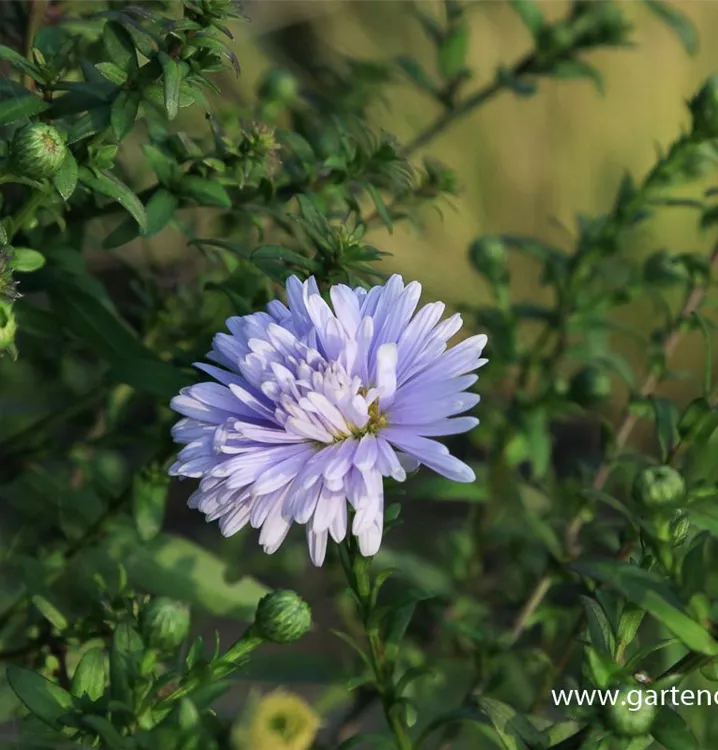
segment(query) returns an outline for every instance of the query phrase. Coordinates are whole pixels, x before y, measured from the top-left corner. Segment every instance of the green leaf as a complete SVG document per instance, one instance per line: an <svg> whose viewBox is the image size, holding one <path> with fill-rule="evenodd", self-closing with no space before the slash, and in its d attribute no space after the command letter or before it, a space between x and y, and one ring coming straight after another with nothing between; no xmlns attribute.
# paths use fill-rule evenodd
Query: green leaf
<svg viewBox="0 0 718 750"><path fill-rule="evenodd" d="M30 273L38 270L45 265L45 257L38 251L27 248L18 248L13 248L11 266L14 271L20 273Z"/></svg>
<svg viewBox="0 0 718 750"><path fill-rule="evenodd" d="M167 483L160 481L153 477L140 473L135 476L133 484L132 498L133 516L138 534L141 540L149 541L155 538L161 530L164 520L168 488Z"/></svg>
<svg viewBox="0 0 718 750"><path fill-rule="evenodd" d="M385 656L390 662L394 662L398 657L401 643L407 629L413 618L417 602L414 601L394 609L387 619L385 641Z"/></svg>
<svg viewBox="0 0 718 750"><path fill-rule="evenodd" d="M174 159L166 154L156 146L148 144L143 144L142 149L153 170L162 184L166 186L171 186L180 179L182 178L183 174L181 169Z"/></svg>
<svg viewBox="0 0 718 750"><path fill-rule="evenodd" d="M122 86L127 79L127 72L112 62L104 62L102 63L96 63L95 68L109 81L118 86Z"/></svg>
<svg viewBox="0 0 718 750"><path fill-rule="evenodd" d="M54 311L63 321L64 327L85 342L96 352L106 359L112 361L130 359L141 359L147 356L148 351L126 324L117 317L95 297L71 285L55 289L50 293Z"/></svg>
<svg viewBox="0 0 718 750"><path fill-rule="evenodd" d="M689 616L673 592L659 576L631 564L610 560L589 560L572 563L571 568L582 575L602 582L616 589L630 601L648 612L693 651L713 656L718 654L718 645L709 632Z"/></svg>
<svg viewBox="0 0 718 750"><path fill-rule="evenodd" d="M673 709L665 707L661 709L651 729L651 736L666 750L696 750L700 747L695 737L683 718Z"/></svg>
<svg viewBox="0 0 718 750"><path fill-rule="evenodd" d="M100 699L104 693L106 681L106 659L104 650L100 648L92 648L84 653L74 672L71 685L71 693L78 697L86 694L90 700L95 701Z"/></svg>
<svg viewBox="0 0 718 750"><path fill-rule="evenodd" d="M550 73L553 77L567 79L588 79L592 80L599 94L603 95L605 92L603 78L600 72L593 66L580 60L561 60L554 63L551 68Z"/></svg>
<svg viewBox="0 0 718 750"><path fill-rule="evenodd" d="M60 168L57 173L53 176L53 184L62 198L67 201L71 198L76 188L78 180L78 165L71 151L68 148L66 155Z"/></svg>
<svg viewBox="0 0 718 750"><path fill-rule="evenodd" d="M163 80L164 102L168 118L171 122L177 116L180 104L180 89L182 81L182 74L180 66L175 60L164 52L160 52L158 58L163 70Z"/></svg>
<svg viewBox="0 0 718 750"><path fill-rule="evenodd" d="M676 8L674 4L670 4L661 0L644 0L648 8L673 31L686 51L690 55L695 55L699 49L699 35L697 29L691 19L681 11Z"/></svg>
<svg viewBox="0 0 718 750"><path fill-rule="evenodd" d="M543 11L539 3L534 0L510 0L509 4L512 8L520 17L523 22L534 37L543 29L545 22Z"/></svg>
<svg viewBox="0 0 718 750"><path fill-rule="evenodd" d="M515 74L509 69L502 65L497 68L496 75L498 84L513 91L518 96L523 97L530 96L536 93L537 87L535 83L520 76Z"/></svg>
<svg viewBox="0 0 718 750"><path fill-rule="evenodd" d="M82 717L82 723L98 736L102 741L102 746L108 750L123 750L136 747L135 743L129 744L131 740L122 737L117 730L108 720L103 717L94 715L86 715Z"/></svg>
<svg viewBox="0 0 718 750"><path fill-rule="evenodd" d="M133 129L136 121L140 102L140 95L135 91L126 91L122 90L112 104L110 117L110 121L113 132L117 140L120 141L126 137Z"/></svg>
<svg viewBox="0 0 718 750"><path fill-rule="evenodd" d="M366 183L366 189L372 199L378 215L384 225L389 230L390 234L393 230L393 224L391 216L377 188L371 183Z"/></svg>
<svg viewBox="0 0 718 750"><path fill-rule="evenodd" d="M67 143L72 144L84 139L95 135L103 131L110 125L111 113L111 105L106 104L89 110L74 121L68 130L68 138Z"/></svg>
<svg viewBox="0 0 718 750"><path fill-rule="evenodd" d="M33 117L48 109L50 105L41 99L33 95L30 95L21 97L8 99L4 101L0 101L0 126L15 122L22 119Z"/></svg>
<svg viewBox="0 0 718 750"><path fill-rule="evenodd" d="M616 639L610 622L606 614L600 605L595 600L581 595L581 600L584 606L587 621L587 625L592 645L600 652L606 654L613 654L615 649Z"/></svg>
<svg viewBox="0 0 718 750"><path fill-rule="evenodd" d="M12 66L28 75L37 82L43 82L43 77L39 68L14 50L4 45L0 45L0 60L7 60Z"/></svg>
<svg viewBox="0 0 718 750"><path fill-rule="evenodd" d="M146 206L147 220L147 226L146 237L152 237L156 235L165 228L172 218L179 204L179 198L164 188L161 188L152 195Z"/></svg>
<svg viewBox="0 0 718 750"><path fill-rule="evenodd" d="M133 528L118 526L109 537L105 550L113 560L121 561L126 568L130 582L155 595L162 595L181 600L210 614L247 620L252 620L259 599L269 591L253 578L247 576L234 583L228 583L225 579L226 564L213 553L189 540L169 534L161 534L148 543L141 543Z"/></svg>
<svg viewBox="0 0 718 750"><path fill-rule="evenodd" d="M138 197L121 181L113 173L101 171L95 173L84 167L80 167L80 181L88 187L116 201L132 215L144 232L147 226L147 221L145 209Z"/></svg>
<svg viewBox="0 0 718 750"><path fill-rule="evenodd" d="M140 236L140 230L135 221L128 217L125 221L121 222L102 242L103 249L115 249L135 240Z"/></svg>
<svg viewBox="0 0 718 750"><path fill-rule="evenodd" d="M56 729L60 727L59 719L70 711L74 705L72 695L56 684L32 671L16 665L12 664L7 667L7 676L10 686L21 701L32 714L46 724Z"/></svg>
<svg viewBox="0 0 718 750"><path fill-rule="evenodd" d="M141 637L130 622L120 622L114 633L109 657L110 681L110 696L114 699L131 705L134 679L136 675L138 665L144 651L144 645Z"/></svg>
<svg viewBox="0 0 718 750"><path fill-rule="evenodd" d="M488 698L480 698L478 702L480 708L489 718L505 750L529 750L530 746L526 744L527 736L536 739L540 740L540 733L531 726L527 719L520 715L508 705L499 701Z"/></svg>
<svg viewBox="0 0 718 750"><path fill-rule="evenodd" d="M205 178L194 176L186 176L180 181L179 189L183 194L199 203L200 205L227 208L231 207L231 199L223 186L218 182Z"/></svg>
<svg viewBox="0 0 718 750"><path fill-rule="evenodd" d="M125 357L113 361L108 374L117 382L126 384L134 388L138 391L157 396L162 399L168 399L177 394L181 388L191 385L193 377L186 374L174 366L155 357L148 349L144 357L134 358Z"/></svg>
<svg viewBox="0 0 718 750"><path fill-rule="evenodd" d="M134 41L128 31L119 23L113 20L109 20L105 25L102 32L102 39L109 56L114 64L131 75L136 71L138 67L136 50Z"/></svg>
<svg viewBox="0 0 718 750"><path fill-rule="evenodd" d="M649 399L654 411L657 438L659 443L662 459L665 460L676 445L678 437L677 427L680 415L676 406L672 401L664 397L656 396L650 396Z"/></svg>
<svg viewBox="0 0 718 750"><path fill-rule="evenodd" d="M470 27L467 22L463 22L447 34L438 47L438 53L437 64L440 75L447 80L451 80L457 77L464 69L470 41Z"/></svg>
<svg viewBox="0 0 718 750"><path fill-rule="evenodd" d="M68 627L68 622L65 616L49 601L45 597L38 595L31 596L32 603L42 615L57 631L62 632Z"/></svg>
<svg viewBox="0 0 718 750"><path fill-rule="evenodd" d="M396 63L413 82L421 89L435 96L437 92L437 87L423 68L415 59L407 56L400 56L396 58Z"/></svg>
<svg viewBox="0 0 718 750"><path fill-rule="evenodd" d="M712 389L713 344L713 333L710 329L710 324L699 312L693 312L693 318L700 329L703 336L705 349L704 376L704 381L703 386L705 394L709 394Z"/></svg>

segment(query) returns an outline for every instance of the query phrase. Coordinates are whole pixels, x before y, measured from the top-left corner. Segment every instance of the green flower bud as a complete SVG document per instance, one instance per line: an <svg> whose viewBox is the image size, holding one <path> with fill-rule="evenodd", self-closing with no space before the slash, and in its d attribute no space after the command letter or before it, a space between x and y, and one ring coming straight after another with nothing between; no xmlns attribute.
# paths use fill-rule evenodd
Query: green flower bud
<svg viewBox="0 0 718 750"><path fill-rule="evenodd" d="M667 286L688 281L690 277L689 269L679 256L672 255L665 251L660 251L651 255L645 262L643 271L645 280L653 284L660 286Z"/></svg>
<svg viewBox="0 0 718 750"><path fill-rule="evenodd" d="M645 704L646 693L639 683L634 682L620 688L614 705L607 706L605 718L608 726L615 734L624 737L640 737L648 734L656 718L659 707Z"/></svg>
<svg viewBox="0 0 718 750"><path fill-rule="evenodd" d="M637 476L633 484L632 493L636 502L649 507L674 507L679 505L684 497L686 488L684 479L679 472L669 466L656 466L643 469Z"/></svg>
<svg viewBox="0 0 718 750"><path fill-rule="evenodd" d="M693 122L693 133L706 138L713 138L718 137L718 73L712 75L689 103L689 107Z"/></svg>
<svg viewBox="0 0 718 750"><path fill-rule="evenodd" d="M143 637L147 646L154 649L165 652L173 651L187 638L190 628L190 610L186 604L164 597L158 597L151 600L142 610L140 616L140 623Z"/></svg>
<svg viewBox="0 0 718 750"><path fill-rule="evenodd" d="M596 367L588 366L576 373L571 379L568 393L571 400L584 407L589 408L598 405L610 396L612 389L612 382L609 376Z"/></svg>
<svg viewBox="0 0 718 750"><path fill-rule="evenodd" d="M58 131L50 125L36 123L24 127L16 131L10 149L12 167L19 175L35 179L49 178L58 172L67 154L67 148L63 139Z"/></svg>
<svg viewBox="0 0 718 750"><path fill-rule="evenodd" d="M469 257L475 268L491 282L497 284L505 284L508 280L508 251L504 242L498 237L487 236L476 239L472 244L469 250Z"/></svg>
<svg viewBox="0 0 718 750"><path fill-rule="evenodd" d="M0 353L10 348L13 346L17 329L17 323L13 312L11 303L0 300Z"/></svg>
<svg viewBox="0 0 718 750"><path fill-rule="evenodd" d="M296 100L299 92L299 84L295 76L286 70L278 69L273 69L267 73L260 84L258 92L261 98L289 104Z"/></svg>
<svg viewBox="0 0 718 750"><path fill-rule="evenodd" d="M311 610L308 604L296 593L290 590L277 590L263 597L258 605L255 617L255 623L260 635L268 641L276 643L288 643L298 640L309 630L311 623Z"/></svg>

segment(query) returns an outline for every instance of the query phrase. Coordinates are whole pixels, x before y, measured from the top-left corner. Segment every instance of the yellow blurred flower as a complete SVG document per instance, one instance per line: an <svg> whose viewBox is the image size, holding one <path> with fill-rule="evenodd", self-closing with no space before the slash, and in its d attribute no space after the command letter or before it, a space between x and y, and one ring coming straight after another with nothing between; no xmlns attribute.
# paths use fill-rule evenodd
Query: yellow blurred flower
<svg viewBox="0 0 718 750"><path fill-rule="evenodd" d="M308 703L297 695L280 690L266 695L260 700L252 717L249 732L251 750L308 750L312 744L320 725L320 717Z"/></svg>

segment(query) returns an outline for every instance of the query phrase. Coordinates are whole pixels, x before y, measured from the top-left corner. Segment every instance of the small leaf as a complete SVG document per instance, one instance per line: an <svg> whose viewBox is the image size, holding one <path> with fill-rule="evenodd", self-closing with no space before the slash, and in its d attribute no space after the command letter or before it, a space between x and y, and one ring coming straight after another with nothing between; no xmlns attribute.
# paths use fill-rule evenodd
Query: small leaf
<svg viewBox="0 0 718 750"><path fill-rule="evenodd" d="M514 11L518 14L523 22L534 37L543 29L545 23L543 11L539 3L534 0L510 0L509 4Z"/></svg>
<svg viewBox="0 0 718 750"><path fill-rule="evenodd" d="M139 473L134 477L132 496L133 515L138 534L143 541L149 541L157 536L161 530L164 519L168 488L167 482L163 481L163 477L148 475L144 473Z"/></svg>
<svg viewBox="0 0 718 750"><path fill-rule="evenodd" d="M534 95L537 89L536 84L529 80L522 78L504 66L498 66L496 75L498 83L502 86L510 89L519 96L524 97Z"/></svg>
<svg viewBox="0 0 718 750"><path fill-rule="evenodd" d="M103 28L102 35L103 42L113 63L130 75L136 71L138 66L135 45L131 36L127 30L119 23L113 20L109 20Z"/></svg>
<svg viewBox="0 0 718 750"><path fill-rule="evenodd" d="M179 204L179 199L174 195L164 188L161 188L152 195L146 206L147 220L147 230L144 236L151 237L156 235L165 228L172 218Z"/></svg>
<svg viewBox="0 0 718 750"><path fill-rule="evenodd" d="M11 98L4 101L0 101L0 126L6 125L23 119L33 117L48 109L50 105L41 99L33 95L29 95L16 98Z"/></svg>
<svg viewBox="0 0 718 750"><path fill-rule="evenodd" d="M616 638L607 615L601 607L595 600L588 597L582 596L581 600L585 608L588 629L592 644L600 653L610 654L614 654Z"/></svg>
<svg viewBox="0 0 718 750"><path fill-rule="evenodd" d="M550 71L550 75L558 78L571 79L576 79L587 78L593 81L596 88L599 94L603 95L605 91L602 74L593 66L580 60L560 60L553 64Z"/></svg>
<svg viewBox="0 0 718 750"><path fill-rule="evenodd" d="M699 48L699 34L692 20L681 11L676 8L674 4L670 4L661 0L644 0L648 8L673 31L688 54L692 56L698 52Z"/></svg>
<svg viewBox="0 0 718 750"><path fill-rule="evenodd" d="M406 56L400 56L396 58L396 63L413 82L421 89L433 95L437 94L437 87L423 68L417 61L410 57Z"/></svg>
<svg viewBox="0 0 718 750"><path fill-rule="evenodd" d="M37 271L45 265L45 257L38 251L27 248L20 248L14 247L12 254L11 267L15 272L26 273Z"/></svg>
<svg viewBox="0 0 718 750"><path fill-rule="evenodd" d="M366 188L373 202L377 212L377 214L386 228L388 229L390 233L393 231L393 224L391 216L383 200L376 187L372 183L367 183Z"/></svg>
<svg viewBox="0 0 718 750"><path fill-rule="evenodd" d="M73 705L72 695L58 685L32 671L16 665L12 664L7 667L7 679L14 692L30 712L44 723L56 729L60 728L59 719L71 710Z"/></svg>
<svg viewBox="0 0 718 750"><path fill-rule="evenodd" d="M449 32L439 45L437 65L440 75L447 80L451 80L457 77L464 68L470 41L470 28L468 22L463 22Z"/></svg>
<svg viewBox="0 0 718 750"><path fill-rule="evenodd" d="M655 418L656 432L663 459L664 461L676 445L678 433L677 428L679 417L678 410L674 403L665 397L655 396L650 396L649 401L653 407Z"/></svg>
<svg viewBox="0 0 718 750"><path fill-rule="evenodd" d="M186 176L182 180L179 186L181 192L201 205L208 206L215 206L223 208L231 208L231 199L223 186L218 182L205 178L193 176Z"/></svg>
<svg viewBox="0 0 718 750"><path fill-rule="evenodd" d="M104 693L106 682L106 675L105 652L100 648L94 648L85 652L76 668L72 679L71 690L72 694L78 697L86 694L90 700L95 701L100 699Z"/></svg>
<svg viewBox="0 0 718 750"><path fill-rule="evenodd" d="M90 188L116 201L131 214L143 231L146 229L147 221L145 209L138 197L121 181L112 173L103 171L93 172L83 166L80 170L80 181Z"/></svg>
<svg viewBox="0 0 718 750"><path fill-rule="evenodd" d="M57 631L62 632L68 627L68 622L65 616L50 602L45 597L38 595L34 595L31 599L32 603L40 612L43 616Z"/></svg>
<svg viewBox="0 0 718 750"><path fill-rule="evenodd" d="M122 90L118 95L112 105L110 120L113 132L118 141L122 140L133 130L137 117L140 101L140 95L134 91L126 91Z"/></svg>
<svg viewBox="0 0 718 750"><path fill-rule="evenodd" d="M57 173L53 176L53 184L62 198L67 201L71 198L76 188L78 180L78 165L71 151L68 148L66 155L60 168Z"/></svg>
<svg viewBox="0 0 718 750"><path fill-rule="evenodd" d="M180 65L171 57L164 52L160 52L158 58L163 70L163 79L164 103L168 118L171 122L177 116L180 104L180 89L182 81L182 75Z"/></svg>
<svg viewBox="0 0 718 750"><path fill-rule="evenodd" d="M144 645L141 637L129 622L120 622L114 633L109 657L110 677L109 683L110 687L110 696L117 701L128 703L132 702L132 688L138 664L144 650Z"/></svg>

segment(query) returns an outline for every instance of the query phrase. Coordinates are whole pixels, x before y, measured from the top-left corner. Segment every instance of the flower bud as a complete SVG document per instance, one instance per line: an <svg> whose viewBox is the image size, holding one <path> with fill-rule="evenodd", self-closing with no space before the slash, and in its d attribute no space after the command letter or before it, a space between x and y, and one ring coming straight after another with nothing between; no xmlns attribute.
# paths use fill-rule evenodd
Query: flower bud
<svg viewBox="0 0 718 750"><path fill-rule="evenodd" d="M308 631L311 625L311 610L308 604L296 593L290 590L278 590L264 596L259 602L255 617L255 623L260 635L268 641L276 643L288 643L298 640Z"/></svg>
<svg viewBox="0 0 718 750"><path fill-rule="evenodd" d="M143 637L147 646L162 652L170 652L176 649L188 636L190 628L190 611L186 604L164 597L159 597L151 600L143 609L140 615L140 623Z"/></svg>
<svg viewBox="0 0 718 750"><path fill-rule="evenodd" d="M679 256L672 255L665 251L660 251L651 255L645 262L643 271L645 280L653 284L660 286L667 286L688 281L690 277L689 271L685 264Z"/></svg>
<svg viewBox="0 0 718 750"><path fill-rule="evenodd" d="M17 283L12 276L12 271L11 256L7 251L12 249L7 245L4 249L0 249L0 302L4 300L9 303L17 299L21 296L17 289Z"/></svg>
<svg viewBox="0 0 718 750"><path fill-rule="evenodd" d="M584 407L589 408L597 405L610 396L612 389L612 382L609 376L596 367L588 366L576 373L571 379L569 386L569 398L576 403Z"/></svg>
<svg viewBox="0 0 718 750"><path fill-rule="evenodd" d="M488 236L479 238L472 243L469 252L470 259L475 268L491 282L497 284L505 284L508 280L508 252L505 244L501 238Z"/></svg>
<svg viewBox="0 0 718 750"><path fill-rule="evenodd" d="M299 85L297 79L288 71L280 69L274 69L268 72L260 84L258 92L261 98L268 99L282 103L289 104L296 100L299 92Z"/></svg>
<svg viewBox="0 0 718 750"><path fill-rule="evenodd" d="M690 110L693 122L693 133L706 138L713 138L718 137L718 73L712 75L689 103Z"/></svg>
<svg viewBox="0 0 718 750"><path fill-rule="evenodd" d="M658 707L654 705L646 705L646 695L639 683L635 682L620 687L614 702L607 707L605 718L608 726L615 734L624 737L640 737L648 734L656 718L658 711Z"/></svg>
<svg viewBox="0 0 718 750"><path fill-rule="evenodd" d="M636 502L649 507L674 507L680 505L685 493L685 481L679 472L669 466L656 466L643 469L637 476L633 484L632 493Z"/></svg>
<svg viewBox="0 0 718 750"><path fill-rule="evenodd" d="M298 695L279 690L262 697L255 710L249 728L249 746L254 750L310 750L320 725L320 718L311 705Z"/></svg>
<svg viewBox="0 0 718 750"><path fill-rule="evenodd" d="M13 346L17 329L17 323L12 309L12 305L8 302L0 300L0 353L10 348Z"/></svg>
<svg viewBox="0 0 718 750"><path fill-rule="evenodd" d="M35 179L49 178L58 172L67 154L67 148L63 139L58 131L50 125L36 123L24 127L16 131L10 149L12 167L19 175Z"/></svg>

